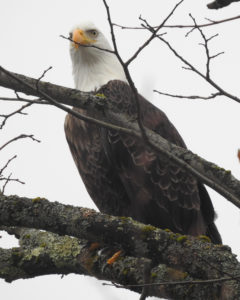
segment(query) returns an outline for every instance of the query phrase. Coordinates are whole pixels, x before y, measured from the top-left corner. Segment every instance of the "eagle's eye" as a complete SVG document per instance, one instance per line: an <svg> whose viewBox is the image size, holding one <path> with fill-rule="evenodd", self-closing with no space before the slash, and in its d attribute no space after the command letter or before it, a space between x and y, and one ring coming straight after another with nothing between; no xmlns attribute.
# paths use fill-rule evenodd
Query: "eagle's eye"
<svg viewBox="0 0 240 300"><path fill-rule="evenodd" d="M94 29L90 30L87 32L93 37L97 37L98 33L98 31Z"/></svg>
<svg viewBox="0 0 240 300"><path fill-rule="evenodd" d="M69 37L72 41L73 33L72 32L69 32Z"/></svg>

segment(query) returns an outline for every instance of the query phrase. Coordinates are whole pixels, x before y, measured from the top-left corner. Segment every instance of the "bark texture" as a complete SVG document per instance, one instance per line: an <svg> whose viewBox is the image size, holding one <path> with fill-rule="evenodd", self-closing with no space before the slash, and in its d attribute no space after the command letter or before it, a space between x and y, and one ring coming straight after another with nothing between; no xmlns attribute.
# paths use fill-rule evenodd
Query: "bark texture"
<svg viewBox="0 0 240 300"><path fill-rule="evenodd" d="M97 122L98 125L117 130L121 132L127 133L136 137L142 140L142 133L137 124L136 120L130 120L123 114L118 113L111 100L111 98L107 98L102 94L85 93L78 90L63 87L7 71L0 67L0 86L6 87L18 92L22 92L26 94L42 97L46 96L49 100L54 99L55 102L81 108L90 111L94 118L88 121ZM215 190L235 205L240 208L240 182L232 176L231 172L223 169L213 163L207 161L188 150L179 147L170 143L156 133L145 128L145 132L152 147L164 155L169 159L181 166L196 177L201 181Z"/></svg>
<svg viewBox="0 0 240 300"><path fill-rule="evenodd" d="M21 278L29 278L46 274L66 274L70 273L83 274L106 280L112 281L134 291L141 292L142 287L128 286L148 283L152 283L148 288L148 295L152 295L172 299L240 299L240 264L227 246L213 245L204 235L197 238L175 234L167 230L162 230L149 225L142 224L125 217L115 217L99 213L94 210L66 205L40 198L31 199L0 195L0 226L8 226L10 232L15 232L19 239L19 247L11 249L0 249L0 277L8 281L12 281ZM113 263L108 263L108 259L121 248L121 254ZM26 227L46 230L49 232L23 228L18 227ZM146 266L148 271L146 276L145 272Z"/></svg>

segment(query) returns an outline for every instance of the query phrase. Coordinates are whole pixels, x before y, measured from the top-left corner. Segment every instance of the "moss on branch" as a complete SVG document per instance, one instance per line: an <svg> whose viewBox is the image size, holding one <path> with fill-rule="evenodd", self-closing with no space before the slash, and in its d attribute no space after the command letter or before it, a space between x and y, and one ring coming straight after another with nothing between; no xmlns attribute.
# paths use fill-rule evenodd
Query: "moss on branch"
<svg viewBox="0 0 240 300"><path fill-rule="evenodd" d="M42 229L59 234L57 235L47 232L38 232L36 239L30 230L20 235L20 248L8 250L12 253L4 251L2 257L6 257L10 264L4 273L13 273L16 278L26 278L44 274L60 273L65 274L73 272L79 274L85 274L122 284L141 284L145 282L143 275L144 263L150 261L151 266L150 277L152 282L175 280L187 281L198 280L211 280L203 284L191 284L191 288L180 284L173 287L169 285L151 287L149 294L164 297L168 296L173 299L187 299L182 297L183 293L190 293L191 297L200 291L204 298L191 298L192 299L212 299L217 295L223 300L225 294L231 295L231 299L239 299L240 291L240 285L238 280L229 280L240 275L240 265L227 246L215 245L201 238L195 238L188 236L183 236L134 221L130 218L115 217L99 213L94 210L66 205L40 198L36 199L21 198L16 196L6 196L0 195L0 224L6 226L15 226ZM118 249L122 249L122 255L112 264L107 264L107 261ZM109 250L100 255L98 249L105 249ZM141 287L129 287L139 292ZM25 268L25 263L31 265L30 269ZM1 275L8 280L14 280L9 277ZM224 277L228 277L228 280L220 281ZM36 270L31 275L29 270ZM211 298L205 298L207 294ZM221 279L216 282L210 281ZM58 235L69 235L63 237ZM20 270L15 268L21 266Z"/></svg>
<svg viewBox="0 0 240 300"><path fill-rule="evenodd" d="M42 98L46 98L47 102L73 114L77 117L89 122L92 122L101 126L129 134L137 138L142 139L142 133L139 129L137 122L134 119L130 122L129 118L125 115L123 111L116 110L116 106L114 102L111 98L106 99L100 96L103 92L104 88L98 91L97 95L56 85L19 74L7 71L0 66L0 86L6 87L18 92L36 96ZM215 190L235 205L240 208L240 182L227 171L207 161L188 150L180 148L173 144L171 144L162 137L146 128L143 128L148 138L149 143L154 150L165 156L186 170L201 181ZM78 107L88 111L92 117L77 114L62 104ZM123 82L118 84L119 90L127 84Z"/></svg>

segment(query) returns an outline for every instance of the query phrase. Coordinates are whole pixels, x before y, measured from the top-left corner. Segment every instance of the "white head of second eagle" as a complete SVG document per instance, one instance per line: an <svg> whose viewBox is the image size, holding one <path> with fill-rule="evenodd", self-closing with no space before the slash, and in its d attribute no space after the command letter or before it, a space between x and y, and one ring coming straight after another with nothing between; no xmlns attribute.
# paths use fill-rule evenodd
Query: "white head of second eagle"
<svg viewBox="0 0 240 300"><path fill-rule="evenodd" d="M85 22L73 28L73 29L70 33L70 37L73 42L70 45L70 53L72 61L74 82L76 88L82 91L88 92L96 90L111 80L118 80L127 81L125 75L123 68L115 54L100 49L112 50L112 48L107 40L100 30L91 22Z"/></svg>

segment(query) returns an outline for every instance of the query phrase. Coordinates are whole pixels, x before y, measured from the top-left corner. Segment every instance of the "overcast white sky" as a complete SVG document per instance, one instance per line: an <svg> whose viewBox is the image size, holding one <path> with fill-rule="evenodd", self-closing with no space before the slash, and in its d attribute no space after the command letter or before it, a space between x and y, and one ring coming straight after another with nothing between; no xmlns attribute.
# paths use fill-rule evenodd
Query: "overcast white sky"
<svg viewBox="0 0 240 300"><path fill-rule="evenodd" d="M227 169L231 170L236 177L240 177L240 167L236 154L240 144L238 132L240 125L240 105L228 99L220 98L209 101L172 99L154 94L153 89L179 94L192 95L207 95L214 91L200 78L188 71L182 70L182 64L158 41L154 41L138 58L131 66L131 73L137 87L141 93L166 112L181 134L190 149L206 159L214 162ZM0 65L15 72L38 78L47 67L54 66L47 74L45 80L73 88L71 65L68 50L68 42L58 36L62 34L66 36L72 27L83 20L90 20L95 22L109 38L109 30L105 9L101 0L38 1L34 0L1 0L0 5ZM41 141L41 145L25 139L12 144L0 153L0 166L16 153L18 157L7 170L27 183L23 185L13 183L7 187L6 193L30 197L42 196L52 201L95 208L82 183L71 157L63 132L64 113L55 108L36 106L28 109L29 116L16 116L8 121L0 136L0 145L9 139L22 133L33 134ZM0 279L1 298L22 300L37 299L118 299L138 299L138 295L134 293L107 287L102 287L100 282L88 277L69 275L62 279L58 276L48 276L27 280L19 280L9 285ZM239 62L240 45L238 41L239 21L204 29L208 36L219 32L220 36L211 42L211 50L213 55L221 50L226 53L212 62L212 78L226 90L240 97L239 84ZM109 4L112 12L112 18L114 22L127 25L138 25L139 14L153 24L159 24L175 4L174 0L164 1L155 0L141 1L137 0L125 1L110 0ZM218 216L217 224L223 238L223 242L231 246L234 253L240 254L240 218L238 209L214 192L210 191ZM234 16L239 9L239 2L219 11L211 11L206 9L207 0L186 0L170 21L171 24L182 24L191 23L188 13L192 13L199 23L205 22L205 18L216 20ZM178 49L180 53L203 71L205 66L204 49L197 44L202 41L196 31L188 39L184 38L185 30L169 30L166 37ZM118 30L116 32L118 45L123 58L128 58L149 35L143 31ZM0 102L0 113L10 112L20 105ZM0 88L0 96L14 96L11 91ZM1 248L9 244L9 239L1 238L0 243Z"/></svg>

